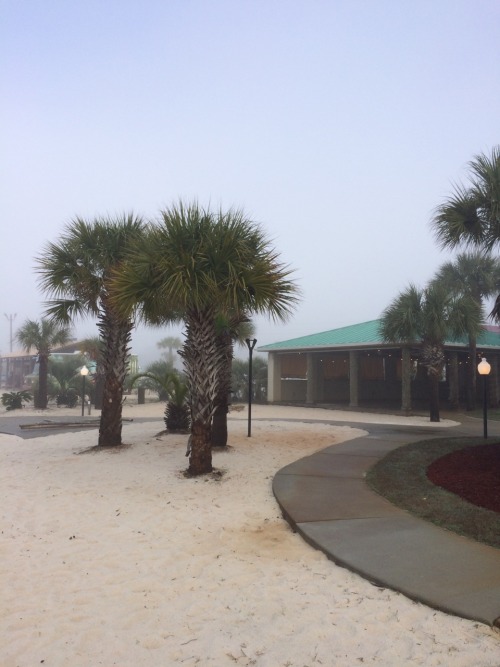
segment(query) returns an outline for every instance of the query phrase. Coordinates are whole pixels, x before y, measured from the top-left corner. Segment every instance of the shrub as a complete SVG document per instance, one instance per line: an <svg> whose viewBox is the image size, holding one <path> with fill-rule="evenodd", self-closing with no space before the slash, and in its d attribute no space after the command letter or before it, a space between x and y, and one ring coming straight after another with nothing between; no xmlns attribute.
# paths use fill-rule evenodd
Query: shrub
<svg viewBox="0 0 500 667"><path fill-rule="evenodd" d="M191 420L189 407L184 403L180 405L173 402L169 401L166 406L164 414L164 420L166 428L170 433L180 432L184 433L190 431Z"/></svg>
<svg viewBox="0 0 500 667"><path fill-rule="evenodd" d="M171 373L169 381L170 383L168 399L164 415L164 420L167 431L172 432L184 432L189 431L191 424L191 413L190 408L187 402L188 392L188 387L182 376L175 371Z"/></svg>
<svg viewBox="0 0 500 667"><path fill-rule="evenodd" d="M23 402L30 402L32 399L32 395L27 391L23 390L18 392L11 392L2 394L2 404L6 406L6 410L9 411L22 408L23 406Z"/></svg>
<svg viewBox="0 0 500 667"><path fill-rule="evenodd" d="M79 401L79 396L77 391L72 388L68 388L68 389L59 393L56 398L58 406L63 405L68 406L66 407L72 408L76 406Z"/></svg>

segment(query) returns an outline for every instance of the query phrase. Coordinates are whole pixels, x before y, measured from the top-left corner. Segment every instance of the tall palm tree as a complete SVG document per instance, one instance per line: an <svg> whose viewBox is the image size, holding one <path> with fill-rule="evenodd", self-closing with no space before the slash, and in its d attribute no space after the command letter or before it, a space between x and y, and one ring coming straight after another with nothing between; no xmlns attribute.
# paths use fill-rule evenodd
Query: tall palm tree
<svg viewBox="0 0 500 667"><path fill-rule="evenodd" d="M492 148L490 155L482 153L476 155L469 163L468 185L457 184L449 197L436 208L432 221L436 238L441 247L451 249L458 247L473 248L487 253L497 249L500 244L500 144ZM500 323L500 293L489 316ZM475 375L475 369L469 369L470 376Z"/></svg>
<svg viewBox="0 0 500 667"><path fill-rule="evenodd" d="M166 359L171 366L175 366L175 359L174 350L176 351L180 349L182 345L182 341L178 337L168 336L157 342L157 347L161 349L165 349L168 351L165 353Z"/></svg>
<svg viewBox="0 0 500 667"><path fill-rule="evenodd" d="M426 368L429 380L430 422L440 422L439 405L439 381L445 360L444 344L447 339L461 337L465 335L478 335L482 328L482 307L468 295L458 295L451 293L437 282L431 282L428 287L421 289L412 284L397 296L384 312L381 319L381 333L384 340L393 343L413 343L421 348L421 364Z"/></svg>
<svg viewBox="0 0 500 667"><path fill-rule="evenodd" d="M188 386L192 421L189 472L195 476L212 471L211 424L224 368L227 364L226 351L217 341L216 316L221 313L265 313L278 320L286 320L298 298L298 288L290 277L291 270L281 262L261 228L238 210L214 213L200 207L195 203L185 205L181 202L161 212L159 224L151 226L142 244L132 254L125 270L118 273L113 288L117 305L125 313L137 308L144 319L154 322L182 319L185 325L185 342L181 352Z"/></svg>
<svg viewBox="0 0 500 667"><path fill-rule="evenodd" d="M17 332L16 337L18 341L28 353L33 347L37 351L39 368L38 390L38 394L36 398L36 407L43 409L47 409L48 397L48 364L50 354L54 347L66 344L71 338L70 327L59 324L54 320L43 317L40 321L32 320L27 320Z"/></svg>
<svg viewBox="0 0 500 667"><path fill-rule="evenodd" d="M103 399L98 440L98 446L112 446L121 445L123 388L127 370L127 360L134 323L131 317L118 313L111 299L111 281L113 273L122 265L132 244L141 237L144 227L142 219L134 214L129 214L116 219L98 218L90 222L78 217L67 226L58 242L48 244L37 263L41 286L54 299L48 302L47 312L61 322L68 322L79 316L91 315L97 318L97 324L102 344L102 363L104 375Z"/></svg>
<svg viewBox="0 0 500 667"><path fill-rule="evenodd" d="M448 262L442 265L435 276L435 280L443 284L446 289L456 294L470 295L478 304L483 305L483 300L500 291L500 261L481 250L459 254L454 261ZM466 397L468 410L475 410L477 366L476 337L470 334L469 339L469 361L467 365L467 388Z"/></svg>
<svg viewBox="0 0 500 667"><path fill-rule="evenodd" d="M476 248L488 252L500 246L500 146L495 146L491 152L491 157L484 154L478 154L469 162L470 174L468 187L461 184L455 185L453 193L440 205L436 208L432 223L438 243L444 248L453 248L460 246Z"/></svg>

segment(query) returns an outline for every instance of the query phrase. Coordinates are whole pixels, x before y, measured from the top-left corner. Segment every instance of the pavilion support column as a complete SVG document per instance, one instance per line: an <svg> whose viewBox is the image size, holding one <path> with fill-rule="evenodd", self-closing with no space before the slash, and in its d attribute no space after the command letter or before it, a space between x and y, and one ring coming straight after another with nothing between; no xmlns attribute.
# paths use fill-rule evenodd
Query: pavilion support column
<svg viewBox="0 0 500 667"><path fill-rule="evenodd" d="M282 394L281 387L282 389L281 374L281 358L277 353L269 352L268 357L268 378L267 399L269 403L278 402L282 400Z"/></svg>
<svg viewBox="0 0 500 667"><path fill-rule="evenodd" d="M318 374L317 369L317 356L311 353L307 353L307 369L306 402L308 404L313 404L316 402L317 394L317 378Z"/></svg>
<svg viewBox="0 0 500 667"><path fill-rule="evenodd" d="M350 398L349 407L359 407L359 355L358 351L349 351L349 392Z"/></svg>
<svg viewBox="0 0 500 667"><path fill-rule="evenodd" d="M402 348L402 405L401 410L406 414L410 414L411 410L411 353L409 348Z"/></svg>
<svg viewBox="0 0 500 667"><path fill-rule="evenodd" d="M449 359L449 397L450 409L455 410L459 410L459 373L458 356L457 352L451 352Z"/></svg>

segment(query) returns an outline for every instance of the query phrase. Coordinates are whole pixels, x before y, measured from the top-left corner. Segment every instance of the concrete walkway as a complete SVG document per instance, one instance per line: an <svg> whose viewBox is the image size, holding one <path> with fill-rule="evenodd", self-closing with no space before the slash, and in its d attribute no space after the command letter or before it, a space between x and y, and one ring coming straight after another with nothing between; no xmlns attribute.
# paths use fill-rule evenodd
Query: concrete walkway
<svg viewBox="0 0 500 667"><path fill-rule="evenodd" d="M287 521L312 545L321 550L332 560L378 585L392 589L436 609L465 618L500 627L500 550L479 543L433 525L398 508L371 490L364 480L366 471L389 451L407 443L438 437L482 435L482 421L469 419L459 426L450 428L408 427L355 423L351 426L369 431L367 436L332 446L289 465L278 472L273 481L273 491ZM490 438L500 434L500 426L493 422L488 425Z"/></svg>

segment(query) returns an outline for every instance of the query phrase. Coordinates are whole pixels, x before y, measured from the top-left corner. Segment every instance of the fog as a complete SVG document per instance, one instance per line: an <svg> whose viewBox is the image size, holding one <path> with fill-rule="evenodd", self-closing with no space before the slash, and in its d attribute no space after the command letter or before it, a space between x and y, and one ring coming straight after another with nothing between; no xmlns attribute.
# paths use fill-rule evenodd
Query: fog
<svg viewBox="0 0 500 667"><path fill-rule="evenodd" d="M0 353L9 352L9 317L15 316L14 331L27 319L42 316L44 296L38 288L34 260L75 216L115 215L132 210L149 218L180 198L206 205L243 208L268 234L283 261L293 268L303 297L292 318L286 324L255 318L257 346L374 319L410 281L423 286L451 255L437 248L430 225L433 210L451 192L454 182L466 179L468 161L478 152L488 152L499 142L500 90L498 83L500 5L496 0L403 2L399 0L311 2L291 0L225 0L177 2L116 0L70 3L60 0L44 2L7 0L0 7L0 55L3 62L1 120L2 127L0 215L3 223L0 250L2 286ZM182 337L182 327L140 328L134 333L133 348L143 367L160 356L156 343L166 336ZM97 335L93 322L76 322L76 337ZM241 348L236 354L245 359L248 352Z"/></svg>

